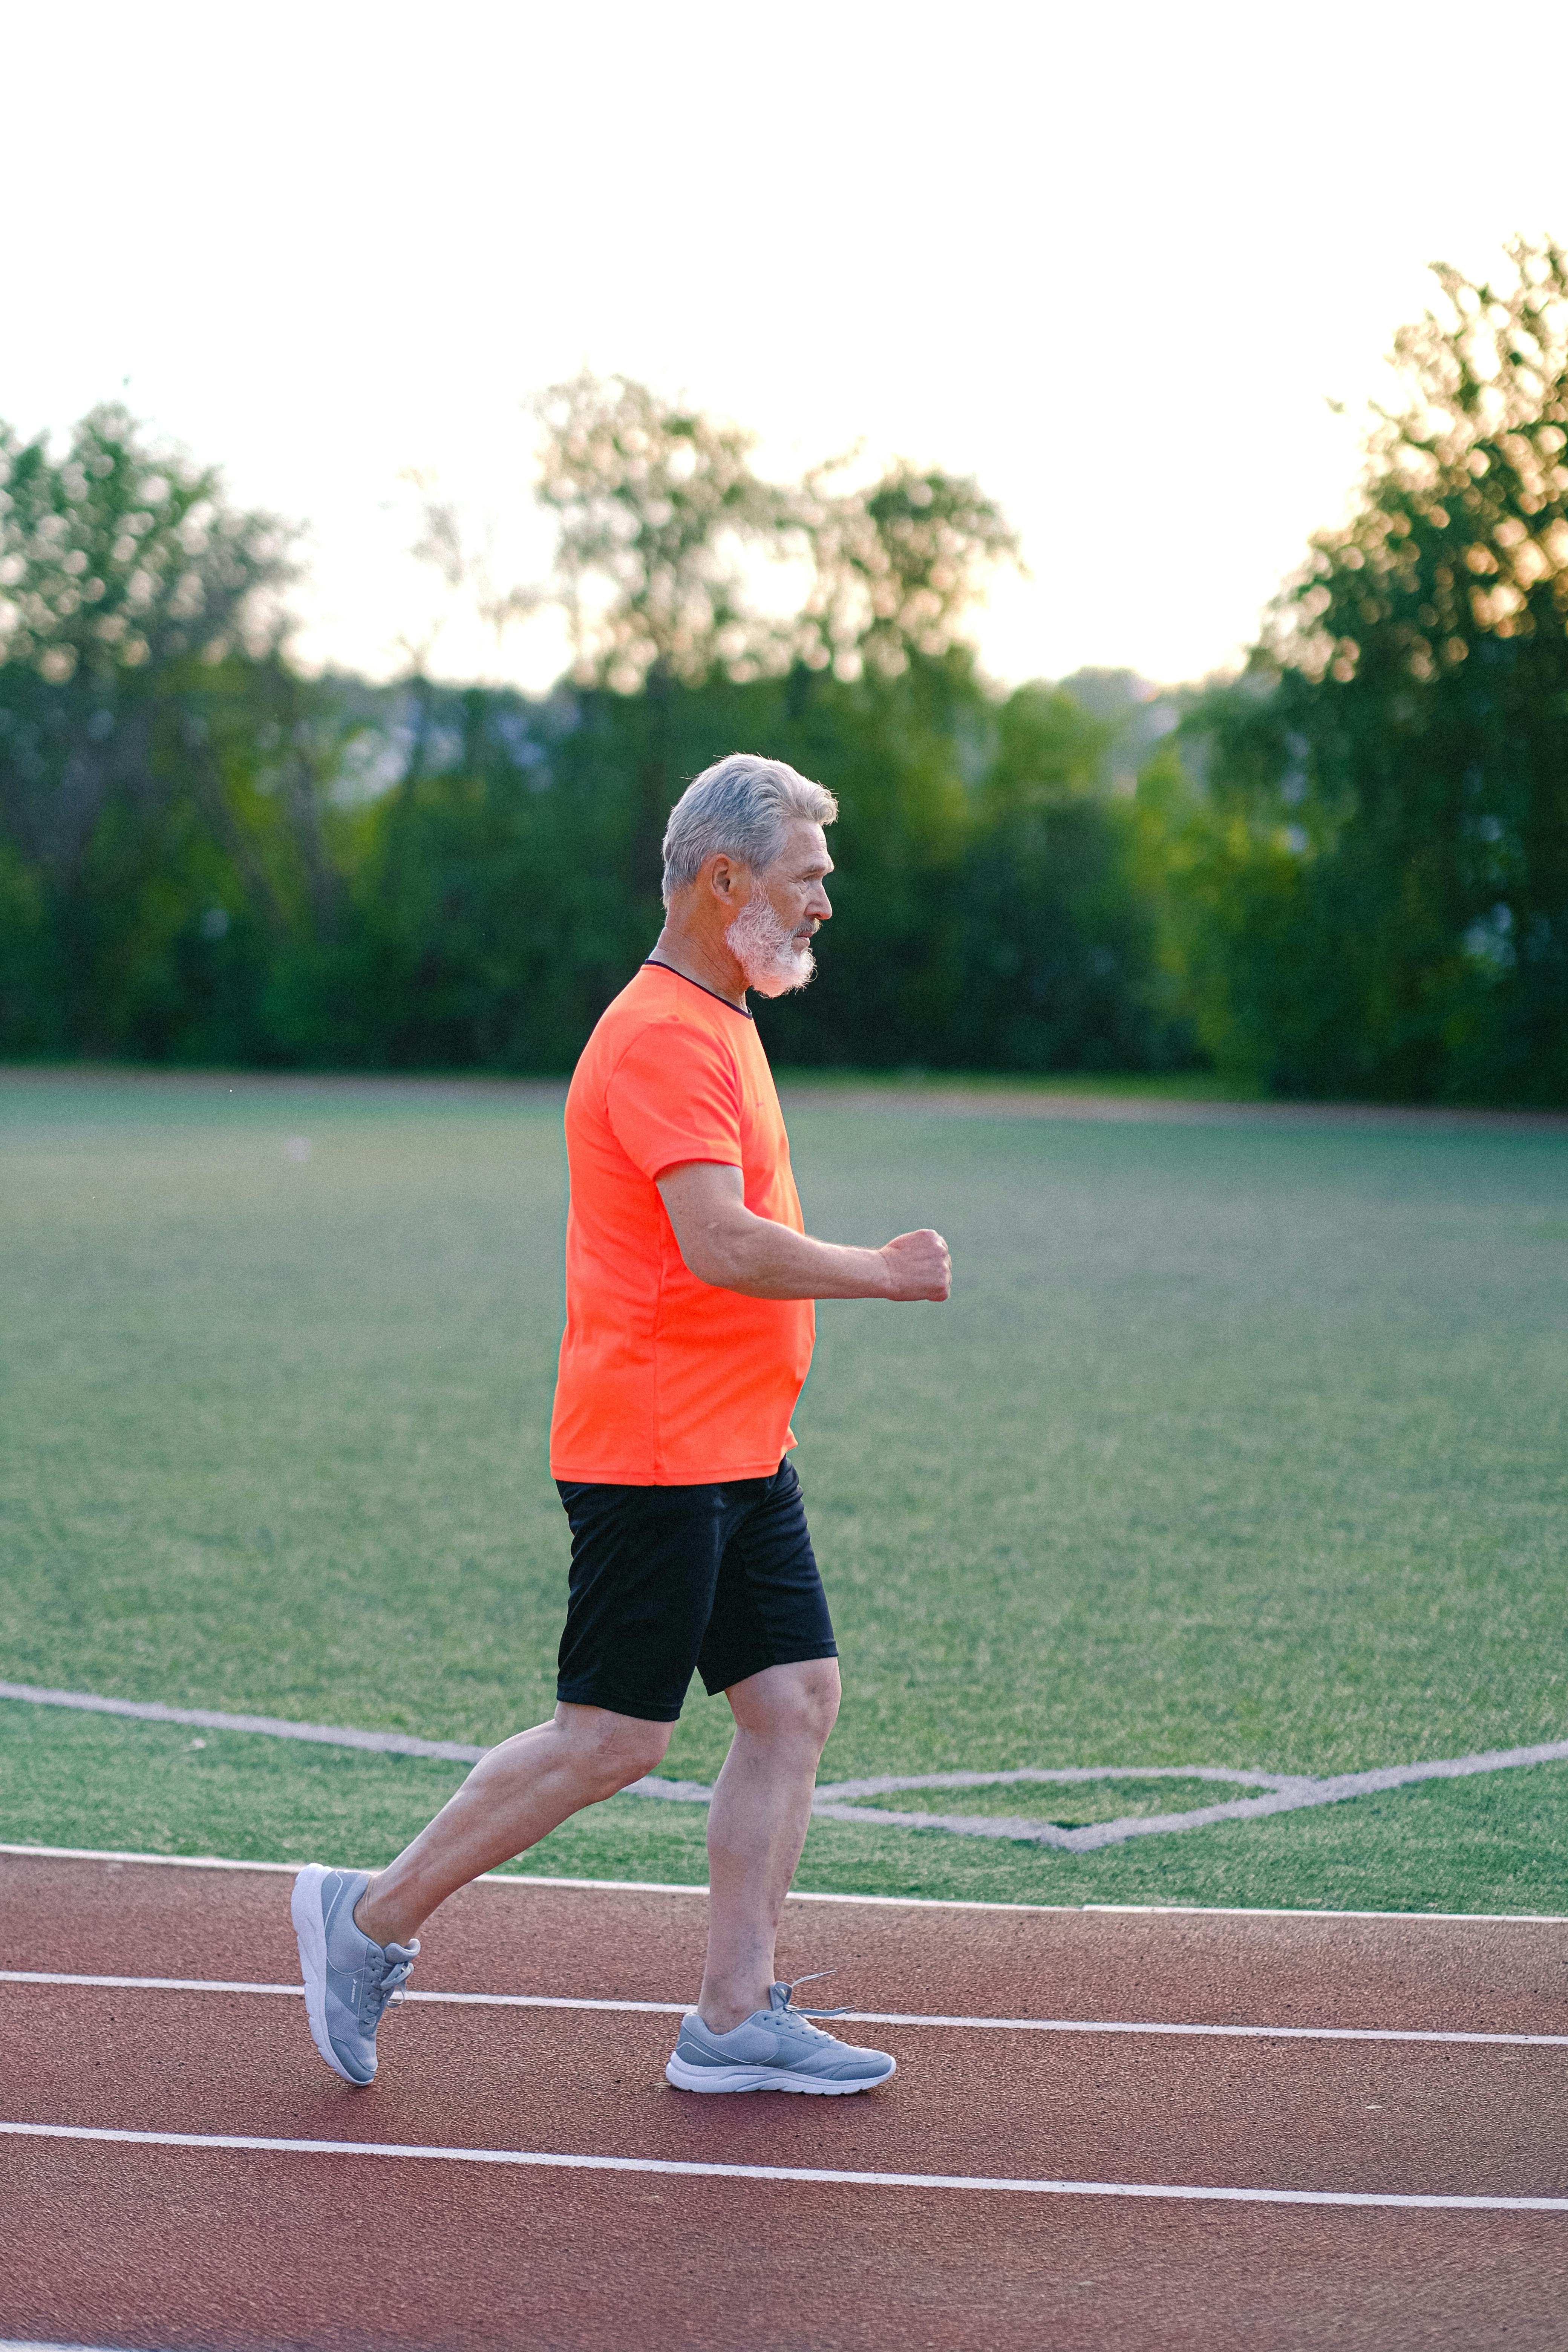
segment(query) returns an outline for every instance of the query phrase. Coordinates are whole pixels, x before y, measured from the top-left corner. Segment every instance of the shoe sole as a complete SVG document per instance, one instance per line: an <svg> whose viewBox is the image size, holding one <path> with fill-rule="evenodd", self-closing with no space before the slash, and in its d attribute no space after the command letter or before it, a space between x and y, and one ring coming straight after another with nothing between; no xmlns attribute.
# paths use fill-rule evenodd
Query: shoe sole
<svg viewBox="0 0 1568 2352"><path fill-rule="evenodd" d="M356 2089L369 2086L350 2074L332 2047L325 2019L326 1973L325 1927L319 1891L327 1873L323 1865L307 1865L296 1875L290 1899L290 1913L297 1938L310 2032L318 2054L337 2075Z"/></svg>
<svg viewBox="0 0 1568 2352"><path fill-rule="evenodd" d="M731 2094L758 2091L772 2091L815 2095L848 2095L876 2088L891 2078L897 2067L890 2062L885 2074L858 2081L836 2081L805 2075L794 2070L757 2066L719 2068L693 2067L673 2054L665 2068L665 2078L675 2087L701 2094Z"/></svg>

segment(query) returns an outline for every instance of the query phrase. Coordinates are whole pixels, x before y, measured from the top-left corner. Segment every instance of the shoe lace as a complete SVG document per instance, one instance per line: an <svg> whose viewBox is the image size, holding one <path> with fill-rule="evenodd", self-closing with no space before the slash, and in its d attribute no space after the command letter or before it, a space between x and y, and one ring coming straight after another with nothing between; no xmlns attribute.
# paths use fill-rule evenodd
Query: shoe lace
<svg viewBox="0 0 1568 2352"><path fill-rule="evenodd" d="M388 1966L377 1984L367 1984L368 2000L366 2005L375 2018L390 2009L403 2005L405 1998L403 1989L412 1972L414 1961L410 1958Z"/></svg>
<svg viewBox="0 0 1568 2352"><path fill-rule="evenodd" d="M811 1972L785 1985L786 2000L780 2014L791 2017L807 2018L814 2017L842 2017L847 2013L847 2009L806 2008L795 2004L793 1998L796 1986L829 1977L837 1971L835 1969Z"/></svg>

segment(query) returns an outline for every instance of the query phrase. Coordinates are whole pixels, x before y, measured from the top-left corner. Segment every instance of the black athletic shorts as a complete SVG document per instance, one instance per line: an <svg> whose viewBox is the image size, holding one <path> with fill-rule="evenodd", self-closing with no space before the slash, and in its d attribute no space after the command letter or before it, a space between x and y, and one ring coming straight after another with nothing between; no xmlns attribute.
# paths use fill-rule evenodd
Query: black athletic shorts
<svg viewBox="0 0 1568 2352"><path fill-rule="evenodd" d="M568 1616L560 1648L557 1695L563 1700L654 1721L676 1721L695 1668L710 1696L770 1666L837 1655L795 1471L786 1459L773 1476L723 1484L644 1486L556 1482L573 1530Z"/></svg>

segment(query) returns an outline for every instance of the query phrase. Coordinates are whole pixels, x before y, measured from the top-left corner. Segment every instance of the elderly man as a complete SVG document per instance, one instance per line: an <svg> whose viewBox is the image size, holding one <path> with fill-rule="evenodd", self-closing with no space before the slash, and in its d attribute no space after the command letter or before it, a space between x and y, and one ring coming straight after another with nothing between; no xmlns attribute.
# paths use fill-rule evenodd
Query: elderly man
<svg viewBox="0 0 1568 2352"><path fill-rule="evenodd" d="M665 2072L689 2091L858 2092L893 2074L891 2056L847 2045L809 2023L774 1977L775 1930L806 1832L816 1767L840 1703L837 1654L793 1465L789 1420L810 1364L816 1298L946 1299L949 1252L936 1232L906 1233L875 1249L837 1246L805 1234L782 1113L745 997L799 989L813 976L812 937L831 914L825 828L837 814L832 794L781 761L735 753L695 779L672 811L664 842L666 922L650 957L600 1019L577 1066L565 1107L571 1196L566 1250L567 1317L552 1421L551 1461L572 1530L570 1595L553 1718L493 1748L437 1818L389 1867L375 1874L307 1867L292 1895L311 2032L325 2063L356 2085L373 2079L378 2020L413 1966L418 1928L449 1894L658 1766L694 1670L731 1704L735 1732L710 1807L710 1940L702 1986Z"/></svg>

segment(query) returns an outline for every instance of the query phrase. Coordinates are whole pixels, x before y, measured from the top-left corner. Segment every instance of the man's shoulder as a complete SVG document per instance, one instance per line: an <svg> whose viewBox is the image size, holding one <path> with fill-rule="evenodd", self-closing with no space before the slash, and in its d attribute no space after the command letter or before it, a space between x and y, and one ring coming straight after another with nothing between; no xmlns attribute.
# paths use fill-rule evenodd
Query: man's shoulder
<svg viewBox="0 0 1568 2352"><path fill-rule="evenodd" d="M752 1032L751 1016L668 967L645 963L609 1004L595 1025L584 1053L608 1049L616 1059L646 1032L658 1031L672 1042L678 1037L732 1056Z"/></svg>
<svg viewBox="0 0 1568 2352"><path fill-rule="evenodd" d="M609 1083L619 1066L646 1039L656 1053L668 1055L674 1066L695 1059L732 1068L753 1026L748 1017L664 966L643 965L601 1014L579 1059L574 1081Z"/></svg>

